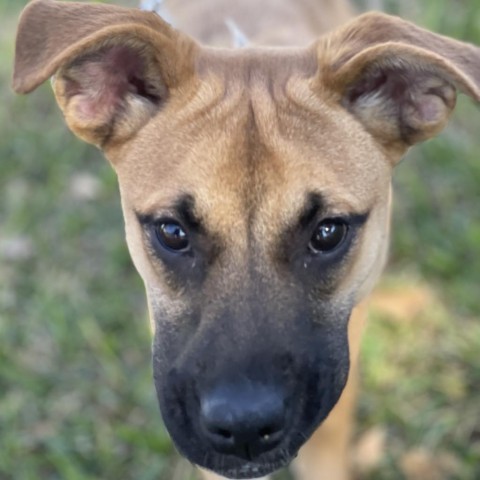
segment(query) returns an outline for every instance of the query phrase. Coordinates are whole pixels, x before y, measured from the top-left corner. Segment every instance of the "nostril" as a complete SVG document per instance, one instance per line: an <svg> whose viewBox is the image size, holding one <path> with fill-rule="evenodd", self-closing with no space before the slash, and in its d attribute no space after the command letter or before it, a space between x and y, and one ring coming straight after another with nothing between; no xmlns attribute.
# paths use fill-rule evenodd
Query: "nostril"
<svg viewBox="0 0 480 480"><path fill-rule="evenodd" d="M281 433L281 428L270 427L266 427L261 429L260 429L258 433L259 437L264 441L268 441L274 436L279 433Z"/></svg>
<svg viewBox="0 0 480 480"><path fill-rule="evenodd" d="M226 440L231 440L233 437L233 435L231 431L221 428L209 428L210 432L213 434Z"/></svg>
<svg viewBox="0 0 480 480"><path fill-rule="evenodd" d="M259 431L259 437L263 440L268 440L272 433L272 430L269 428L264 428Z"/></svg>
<svg viewBox="0 0 480 480"><path fill-rule="evenodd" d="M276 424L272 425L266 426L258 430L258 440L260 445L265 449L269 449L273 448L280 443L283 437L284 433L284 425L277 422Z"/></svg>
<svg viewBox="0 0 480 480"><path fill-rule="evenodd" d="M205 439L218 451L222 453L229 454L234 453L236 446L236 440L232 431L225 428L219 427L212 425L207 422L203 422L203 430Z"/></svg>
<svg viewBox="0 0 480 480"><path fill-rule="evenodd" d="M234 445L235 441L231 417L225 407L226 406L211 405L208 401L202 405L200 422L206 439L217 449L225 453L229 453Z"/></svg>

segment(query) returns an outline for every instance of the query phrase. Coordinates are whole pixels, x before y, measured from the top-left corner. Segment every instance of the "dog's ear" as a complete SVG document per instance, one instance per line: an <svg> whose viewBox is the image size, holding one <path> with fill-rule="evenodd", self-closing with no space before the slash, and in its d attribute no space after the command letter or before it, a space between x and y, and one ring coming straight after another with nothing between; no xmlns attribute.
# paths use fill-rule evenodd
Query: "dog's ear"
<svg viewBox="0 0 480 480"><path fill-rule="evenodd" d="M456 89L480 101L480 48L431 33L399 18L377 13L369 13L361 16L334 33L321 39L319 45L319 74L316 81L320 83L316 88L322 88L333 94L335 101L340 103L354 115L372 135L388 149L397 151L400 155L411 145L431 137L443 129L456 103Z"/></svg>
<svg viewBox="0 0 480 480"><path fill-rule="evenodd" d="M14 90L20 93L28 93L54 74L53 84L56 97L71 130L87 142L102 146L110 142L120 142L126 140L147 122L162 105L171 91L189 78L193 70L194 41L174 30L156 14L109 5L35 0L23 11L18 28L13 85Z"/></svg>

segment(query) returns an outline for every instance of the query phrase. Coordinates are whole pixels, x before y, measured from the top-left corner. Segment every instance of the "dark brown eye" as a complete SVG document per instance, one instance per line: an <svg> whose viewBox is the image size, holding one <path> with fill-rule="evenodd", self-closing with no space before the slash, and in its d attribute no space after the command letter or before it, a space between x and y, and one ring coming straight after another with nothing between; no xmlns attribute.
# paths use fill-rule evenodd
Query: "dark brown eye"
<svg viewBox="0 0 480 480"><path fill-rule="evenodd" d="M190 245L188 237L181 225L173 221L165 221L163 222L159 222L155 227L155 232L158 242L166 249L176 252L184 252L189 249Z"/></svg>
<svg viewBox="0 0 480 480"><path fill-rule="evenodd" d="M348 226L342 219L326 219L319 223L311 238L309 245L310 249L315 253L327 253L334 250L342 244L346 236L348 230Z"/></svg>

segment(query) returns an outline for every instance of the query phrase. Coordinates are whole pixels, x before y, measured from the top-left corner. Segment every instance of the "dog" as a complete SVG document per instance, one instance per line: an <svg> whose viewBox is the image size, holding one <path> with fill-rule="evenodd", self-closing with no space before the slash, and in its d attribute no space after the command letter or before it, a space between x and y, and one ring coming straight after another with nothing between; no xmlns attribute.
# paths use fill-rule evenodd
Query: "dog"
<svg viewBox="0 0 480 480"><path fill-rule="evenodd" d="M178 450L201 469L206 479L266 477L298 456L295 469L300 480L345 480L351 478L348 455L356 388L357 358L368 296L382 271L387 254L390 225L391 172L409 147L441 132L454 108L458 90L480 101L480 50L474 46L432 33L399 18L372 12L354 18L349 5L338 0L202 1L173 0L166 4L171 19L184 30L173 29L158 14L109 5L35 0L25 8L18 27L13 89L26 94L51 77L54 93L69 127L80 139L100 147L118 175L129 252L145 284L153 334L153 368L156 391L165 424ZM249 46L232 50L232 24Z"/></svg>

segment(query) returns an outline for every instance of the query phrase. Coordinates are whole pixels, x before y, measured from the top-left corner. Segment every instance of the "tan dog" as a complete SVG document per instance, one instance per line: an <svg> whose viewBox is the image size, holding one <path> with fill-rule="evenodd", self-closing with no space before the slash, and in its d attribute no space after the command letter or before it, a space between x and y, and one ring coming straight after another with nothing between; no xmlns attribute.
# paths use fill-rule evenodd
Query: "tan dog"
<svg viewBox="0 0 480 480"><path fill-rule="evenodd" d="M480 100L480 51L476 47L435 35L400 19L376 13L366 14L320 37L320 30L339 25L349 15L348 7L337 1L224 1L194 2L171 0L171 17L200 39L217 43L232 41L224 21L227 14L251 42L311 43L306 47L225 49L204 47L185 34L175 30L155 14L100 4L59 3L49 0L37 0L24 11L18 30L14 85L17 92L28 93L54 74L54 92L70 128L81 138L102 148L118 175L129 250L146 287L154 334L154 378L163 417L177 447L192 462L216 474L234 478L260 477L288 464L300 452L297 471L301 480L338 480L350 478L347 453L355 389L356 361L364 316L364 301L382 270L388 246L392 170L409 146L433 136L443 128L455 105L456 88Z"/></svg>

